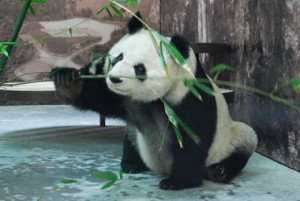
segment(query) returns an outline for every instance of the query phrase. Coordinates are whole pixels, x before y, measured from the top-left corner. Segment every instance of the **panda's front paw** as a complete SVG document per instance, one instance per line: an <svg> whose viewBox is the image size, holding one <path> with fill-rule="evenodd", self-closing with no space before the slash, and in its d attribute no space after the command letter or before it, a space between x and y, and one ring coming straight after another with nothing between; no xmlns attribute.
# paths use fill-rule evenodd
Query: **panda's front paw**
<svg viewBox="0 0 300 201"><path fill-rule="evenodd" d="M164 179L159 183L159 187L162 189L167 190L179 190L191 188L199 186L201 183L202 182L197 183L186 181L182 181L170 178L166 178L168 179Z"/></svg>
<svg viewBox="0 0 300 201"><path fill-rule="evenodd" d="M77 69L71 68L57 68L59 67L55 68L49 73L49 77L52 79L56 86L60 86L67 85L76 81L79 77L79 72Z"/></svg>
<svg viewBox="0 0 300 201"><path fill-rule="evenodd" d="M143 164L139 163L137 165L137 163L121 162L121 166L122 170L124 173L133 174L141 173L142 172L150 170Z"/></svg>

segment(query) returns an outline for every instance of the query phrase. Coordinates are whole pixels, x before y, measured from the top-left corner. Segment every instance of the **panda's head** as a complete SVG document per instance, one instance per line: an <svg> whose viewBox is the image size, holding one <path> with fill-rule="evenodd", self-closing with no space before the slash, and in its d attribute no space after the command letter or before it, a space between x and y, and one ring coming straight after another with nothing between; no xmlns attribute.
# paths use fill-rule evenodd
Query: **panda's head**
<svg viewBox="0 0 300 201"><path fill-rule="evenodd" d="M134 100L145 102L148 102L163 98L175 104L180 101L187 94L187 90L183 85L181 81L173 78L184 77L191 77L191 75L174 61L166 50L164 48L164 57L169 69L169 75L167 75L161 63L161 61L149 32L144 28L142 23L134 17L128 23L128 33L119 41L113 46L109 52L111 64L111 69L107 64L110 62L106 62L105 72L108 76L106 80L109 89L118 94L130 97ZM186 39L180 36L176 35L169 40L179 51L187 61L194 74L196 65L195 57ZM155 34L155 38L158 44L160 39L158 34ZM139 13L136 14L141 17Z"/></svg>

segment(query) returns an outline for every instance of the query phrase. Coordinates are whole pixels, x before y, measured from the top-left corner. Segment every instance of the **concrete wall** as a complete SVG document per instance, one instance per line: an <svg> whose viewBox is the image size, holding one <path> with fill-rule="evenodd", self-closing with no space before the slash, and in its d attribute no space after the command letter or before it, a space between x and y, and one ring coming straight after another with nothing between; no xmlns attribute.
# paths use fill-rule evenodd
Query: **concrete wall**
<svg viewBox="0 0 300 201"><path fill-rule="evenodd" d="M238 48L238 52L230 55L230 64L236 68L236 71L230 75L230 80L236 82L271 92L280 78L294 78L300 76L300 1L296 0L229 0L225 1L221 0L211 0L206 3L202 0L171 0L161 0L161 29L164 34L179 32L189 37L191 41L208 42L221 42L235 44ZM271 101L267 98L247 91L236 88L235 91L234 118L249 123L254 127L259 136L259 144L258 151L276 160L296 169L300 170L300 112L282 104ZM279 84L279 90L274 94L290 99L299 103L300 98L299 93L295 93L290 85Z"/></svg>

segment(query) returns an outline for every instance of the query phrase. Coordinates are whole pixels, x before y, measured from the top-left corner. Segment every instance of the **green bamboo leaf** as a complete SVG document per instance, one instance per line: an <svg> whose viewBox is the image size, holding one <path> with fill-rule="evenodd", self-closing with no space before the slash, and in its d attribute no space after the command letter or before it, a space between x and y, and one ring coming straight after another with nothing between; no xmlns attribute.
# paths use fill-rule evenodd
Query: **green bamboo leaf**
<svg viewBox="0 0 300 201"><path fill-rule="evenodd" d="M101 187L101 191L102 190L109 188L115 184L117 182L113 180L111 181L110 181L105 184Z"/></svg>
<svg viewBox="0 0 300 201"><path fill-rule="evenodd" d="M123 171L121 167L119 171L119 176L120 180L123 180Z"/></svg>
<svg viewBox="0 0 300 201"><path fill-rule="evenodd" d="M122 4L129 4L132 10L135 12L136 10L135 6L138 5L138 1L136 0L123 0L117 3Z"/></svg>
<svg viewBox="0 0 300 201"><path fill-rule="evenodd" d="M290 82L293 88L293 90L297 93L299 93L300 85L300 78L295 78L297 79L292 79Z"/></svg>
<svg viewBox="0 0 300 201"><path fill-rule="evenodd" d="M133 11L137 10L135 8L135 4L133 0L129 0L129 4Z"/></svg>
<svg viewBox="0 0 300 201"><path fill-rule="evenodd" d="M105 9L108 15L112 18L113 18L113 16L109 9L109 7L108 7Z"/></svg>
<svg viewBox="0 0 300 201"><path fill-rule="evenodd" d="M194 95L195 96L200 99L202 99L201 95L197 89L193 86L193 82L189 79L185 78L187 79L183 79L183 83L185 87L189 89Z"/></svg>
<svg viewBox="0 0 300 201"><path fill-rule="evenodd" d="M234 71L235 69L233 67L226 64L219 64L215 66L210 70L211 75L212 74L214 74L218 72L225 71L223 70Z"/></svg>
<svg viewBox="0 0 300 201"><path fill-rule="evenodd" d="M99 14L108 8L109 5L104 5L106 6L103 6L100 10L95 13L98 14Z"/></svg>
<svg viewBox="0 0 300 201"><path fill-rule="evenodd" d="M0 54L1 54L7 57L8 59L9 57L9 55L6 49L6 47L2 46L0 46Z"/></svg>
<svg viewBox="0 0 300 201"><path fill-rule="evenodd" d="M175 47L171 44L163 40L162 41L163 46L168 50L168 51L172 57L176 62L177 63L182 67L185 68L189 68L189 67L186 61L179 51L178 51L176 47Z"/></svg>
<svg viewBox="0 0 300 201"><path fill-rule="evenodd" d="M127 0L123 0L118 2L120 4L129 4L129 1Z"/></svg>
<svg viewBox="0 0 300 201"><path fill-rule="evenodd" d="M167 125L163 134L161 144L159 150L160 151L161 151L163 146L165 143L167 132L170 126L170 121L168 121Z"/></svg>
<svg viewBox="0 0 300 201"><path fill-rule="evenodd" d="M110 54L107 54L108 62L108 72L111 70L112 66L112 59Z"/></svg>
<svg viewBox="0 0 300 201"><path fill-rule="evenodd" d="M13 45L17 45L20 43L16 42L0 42L0 48L2 46Z"/></svg>
<svg viewBox="0 0 300 201"><path fill-rule="evenodd" d="M171 122L176 128L178 124L177 120L178 118L171 107L168 105L166 101L163 101L165 112L167 115L170 122Z"/></svg>
<svg viewBox="0 0 300 201"><path fill-rule="evenodd" d="M179 119L179 124L181 127L189 136L196 144L199 144L201 141L198 135L183 122L180 120Z"/></svg>
<svg viewBox="0 0 300 201"><path fill-rule="evenodd" d="M68 184L77 183L77 180L69 179L62 179L58 182L65 184Z"/></svg>
<svg viewBox="0 0 300 201"><path fill-rule="evenodd" d="M183 148L183 140L182 135L178 128L179 127L177 127L173 125L173 129L175 133L177 140L180 146L180 148Z"/></svg>
<svg viewBox="0 0 300 201"><path fill-rule="evenodd" d="M124 15L118 8L113 5L115 4L112 4L110 5L113 11L120 17L124 17Z"/></svg>
<svg viewBox="0 0 300 201"><path fill-rule="evenodd" d="M195 86L206 93L210 95L214 95L214 90L206 85L201 83L200 81L194 80L193 82L194 86Z"/></svg>
<svg viewBox="0 0 300 201"><path fill-rule="evenodd" d="M118 179L117 175L114 173L110 171L108 171L101 173L99 172L95 172L91 173L91 176L98 179L105 179L113 181L117 181Z"/></svg>
<svg viewBox="0 0 300 201"><path fill-rule="evenodd" d="M160 42L160 48L159 55L161 63L162 64L165 71L167 75L169 75L169 71L168 66L165 60L163 50L163 44L161 40Z"/></svg>
<svg viewBox="0 0 300 201"><path fill-rule="evenodd" d="M35 11L31 5L30 5L28 9L30 13L34 16L35 16Z"/></svg>
<svg viewBox="0 0 300 201"><path fill-rule="evenodd" d="M31 3L33 3L44 4L48 2L48 0L32 0Z"/></svg>
<svg viewBox="0 0 300 201"><path fill-rule="evenodd" d="M68 30L69 33L72 38L73 35L73 29L70 27Z"/></svg>

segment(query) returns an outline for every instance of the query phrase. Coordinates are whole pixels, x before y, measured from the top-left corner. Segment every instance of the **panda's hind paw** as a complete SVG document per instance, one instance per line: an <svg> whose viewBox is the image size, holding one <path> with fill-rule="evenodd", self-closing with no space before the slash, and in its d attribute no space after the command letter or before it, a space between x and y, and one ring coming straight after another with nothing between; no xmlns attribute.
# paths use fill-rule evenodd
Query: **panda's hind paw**
<svg viewBox="0 0 300 201"><path fill-rule="evenodd" d="M159 187L162 189L167 190L180 190L184 189L193 188L199 186L200 186L201 182L197 183L187 181L183 181L177 180L170 178L166 178L168 179L164 179L159 183Z"/></svg>
<svg viewBox="0 0 300 201"><path fill-rule="evenodd" d="M231 176L225 167L221 165L212 165L214 166L210 166L206 171L206 173L205 178L212 181L222 183L227 183L231 180L233 176Z"/></svg>

